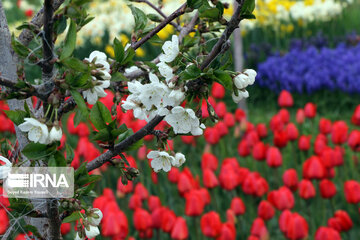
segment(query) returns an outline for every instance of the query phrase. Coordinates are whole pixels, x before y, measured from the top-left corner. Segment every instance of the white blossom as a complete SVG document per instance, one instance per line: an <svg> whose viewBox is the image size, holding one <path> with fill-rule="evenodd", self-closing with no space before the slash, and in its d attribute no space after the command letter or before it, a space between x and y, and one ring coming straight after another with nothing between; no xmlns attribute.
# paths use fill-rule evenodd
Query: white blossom
<svg viewBox="0 0 360 240"><path fill-rule="evenodd" d="M171 62L176 58L179 53L179 42L177 34L172 36L172 41L166 41L162 47L162 49L164 52L165 53L161 54L159 58L161 62Z"/></svg>
<svg viewBox="0 0 360 240"><path fill-rule="evenodd" d="M5 163L4 165L0 165L0 179L4 179L7 178L8 174L11 170L12 164L8 159L2 156L0 156L0 161L4 162Z"/></svg>
<svg viewBox="0 0 360 240"><path fill-rule="evenodd" d="M96 236L100 234L100 232L97 226L94 226L90 224L90 225L87 226L89 227L85 227L85 233L87 237L91 239L91 238L95 238Z"/></svg>
<svg viewBox="0 0 360 240"><path fill-rule="evenodd" d="M249 92L248 94L247 90L238 90L238 96L236 96L233 92L232 97L232 98L235 103L239 103L243 98L245 98L249 97Z"/></svg>
<svg viewBox="0 0 360 240"><path fill-rule="evenodd" d="M62 137L62 129L58 126L53 126L49 134L49 142L58 141L60 141Z"/></svg>
<svg viewBox="0 0 360 240"><path fill-rule="evenodd" d="M169 123L168 124L172 126L175 133L176 134L185 134L191 132L191 134L196 136L200 135L204 132L203 131L200 127L200 122L198 118L196 117L195 112L191 109L186 109L180 106L177 106L172 109L170 114L165 117L165 121Z"/></svg>
<svg viewBox="0 0 360 240"><path fill-rule="evenodd" d="M174 157L169 155L167 152L161 151L152 151L148 153L147 158L152 159L151 163L151 167L153 168L155 172L159 172L161 169L166 172L170 171L171 169L171 163L175 161L175 159Z"/></svg>
<svg viewBox="0 0 360 240"><path fill-rule="evenodd" d="M38 142L42 144L47 144L48 140L49 133L48 129L46 125L33 118L24 118L25 122L19 125L19 129L24 132L28 132L28 137L30 141L32 141L36 143Z"/></svg>
<svg viewBox="0 0 360 240"><path fill-rule="evenodd" d="M147 110L150 110L153 106L157 107L160 106L163 98L167 93L168 88L164 83L160 82L156 75L150 72L149 76L151 83L143 85L142 92L141 92L138 97Z"/></svg>
<svg viewBox="0 0 360 240"><path fill-rule="evenodd" d="M107 88L110 86L110 82L109 80L103 81L99 80L101 81L97 81L95 86L93 88L83 91L83 96L86 100L87 98L87 102L92 105L95 104L98 99L99 98L104 97L108 94L103 90Z"/></svg>
<svg viewBox="0 0 360 240"><path fill-rule="evenodd" d="M131 66L130 68L126 68L125 70L125 74L129 74L136 71L141 70L136 66Z"/></svg>
<svg viewBox="0 0 360 240"><path fill-rule="evenodd" d="M157 66L161 75L162 75L165 79L168 84L170 80L174 77L173 70L173 69L164 62L161 62L157 64Z"/></svg>
<svg viewBox="0 0 360 240"><path fill-rule="evenodd" d="M236 88L240 89L244 89L245 88L249 85L250 80L249 76L242 73L241 73L234 78L234 83L236 87Z"/></svg>
<svg viewBox="0 0 360 240"><path fill-rule="evenodd" d="M103 215L100 209L96 208L94 208L93 210L92 208L92 213L90 217L88 217L88 222L93 225L96 226L98 226L100 223L103 217ZM95 217L93 216L96 215Z"/></svg>
<svg viewBox="0 0 360 240"><path fill-rule="evenodd" d="M74 240L84 240L85 238L84 237L80 237L78 232L77 232Z"/></svg>
<svg viewBox="0 0 360 240"><path fill-rule="evenodd" d="M181 153L176 153L174 159L176 160L172 162L172 165L176 167L180 167L186 160L185 155Z"/></svg>
<svg viewBox="0 0 360 240"><path fill-rule="evenodd" d="M257 74L255 70L251 69L248 69L243 72L249 76L249 80L248 84L251 85L255 82L255 79Z"/></svg>

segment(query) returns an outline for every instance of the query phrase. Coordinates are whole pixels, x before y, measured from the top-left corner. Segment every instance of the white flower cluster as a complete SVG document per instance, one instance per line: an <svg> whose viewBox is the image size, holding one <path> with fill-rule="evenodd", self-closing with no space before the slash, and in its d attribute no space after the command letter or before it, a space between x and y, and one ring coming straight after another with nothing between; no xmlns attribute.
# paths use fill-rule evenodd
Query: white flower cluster
<svg viewBox="0 0 360 240"><path fill-rule="evenodd" d="M100 223L103 216L103 215L100 209L95 208L91 210L91 215L86 217L84 223L85 221L85 233L86 237L90 239L95 238L98 234L99 236L100 232L98 226ZM75 238L75 240L84 240L85 238L85 236L83 236L77 232Z"/></svg>
<svg viewBox="0 0 360 240"><path fill-rule="evenodd" d="M235 103L238 103L244 98L250 97L248 92L245 88L249 85L252 85L255 81L256 76L257 74L255 70L251 69L247 69L242 73L238 74L233 80L234 80L234 84L237 89L234 89L234 91L237 91L237 95L236 96L234 92L232 95L232 98Z"/></svg>
<svg viewBox="0 0 360 240"><path fill-rule="evenodd" d="M179 106L181 102L185 99L185 93L180 89L175 89L175 84L170 81L173 77L173 70L167 63L174 61L179 53L179 42L177 36L172 36L172 40L165 42L162 48L164 53L160 55L160 63L157 64L160 73L165 79L166 84L160 81L158 77L153 73L149 73L150 83L144 84L136 80L128 83L128 89L131 93L123 103L122 106L125 110L133 110L134 117L143 120L149 121L156 115L165 116L164 120L168 122L176 134L184 134L201 135L203 132L204 125L200 123L193 110Z"/></svg>
<svg viewBox="0 0 360 240"><path fill-rule="evenodd" d="M95 76L92 76L92 80L94 81L94 87L90 89L83 91L83 97L88 100L86 101L90 104L95 104L98 99L99 98L104 97L108 94L103 90L107 88L110 86L110 81L111 77L110 72L110 66L108 62L107 61L107 57L105 53L98 51L94 51L90 54L89 58L85 58L86 61L95 65L96 67L96 71Z"/></svg>
<svg viewBox="0 0 360 240"><path fill-rule="evenodd" d="M52 142L56 141L60 141L62 137L62 131L60 127L58 126L53 126L49 133L48 126L33 118L24 118L24 123L23 123L18 126L20 130L24 132L28 132L28 136L29 140L34 142L36 143L38 142L42 144L49 144Z"/></svg>
<svg viewBox="0 0 360 240"><path fill-rule="evenodd" d="M147 156L147 158L152 159L151 163L151 167L153 168L155 172L159 172L161 169L166 172L170 171L172 166L179 167L183 164L186 160L185 156L181 153L177 153L173 156L169 155L167 152L163 151L150 151Z"/></svg>

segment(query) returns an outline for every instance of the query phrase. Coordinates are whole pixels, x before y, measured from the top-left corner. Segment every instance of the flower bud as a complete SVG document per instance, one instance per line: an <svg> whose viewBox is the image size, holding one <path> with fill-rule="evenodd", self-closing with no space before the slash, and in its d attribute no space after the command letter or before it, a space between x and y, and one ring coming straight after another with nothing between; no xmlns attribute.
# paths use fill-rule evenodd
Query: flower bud
<svg viewBox="0 0 360 240"><path fill-rule="evenodd" d="M62 131L60 127L58 126L53 126L50 132L49 137L50 142L56 141L60 141L62 137Z"/></svg>
<svg viewBox="0 0 360 240"><path fill-rule="evenodd" d="M100 223L102 219L103 215L101 211L102 210L100 210L96 208L95 208L91 210L92 213L90 214L88 218L88 222L93 225L98 226Z"/></svg>
<svg viewBox="0 0 360 240"><path fill-rule="evenodd" d="M95 238L96 236L100 234L100 232L98 228L98 227L91 225L87 225L89 226L85 227L85 232L87 237L91 239L91 238Z"/></svg>

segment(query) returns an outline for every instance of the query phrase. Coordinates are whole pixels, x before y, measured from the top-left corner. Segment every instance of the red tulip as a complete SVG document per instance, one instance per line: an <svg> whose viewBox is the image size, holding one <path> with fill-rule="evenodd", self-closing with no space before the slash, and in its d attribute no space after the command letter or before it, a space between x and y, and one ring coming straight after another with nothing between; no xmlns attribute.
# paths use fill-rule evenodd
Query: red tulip
<svg viewBox="0 0 360 240"><path fill-rule="evenodd" d="M206 170L203 170L203 183L206 188L213 188L219 185L219 182L215 174L212 170L208 169L204 169Z"/></svg>
<svg viewBox="0 0 360 240"><path fill-rule="evenodd" d="M183 143L190 145L196 146L196 141L194 136L181 136L181 139Z"/></svg>
<svg viewBox="0 0 360 240"><path fill-rule="evenodd" d="M339 232L341 232L341 228L340 219L339 219L335 217L331 217L333 218L329 218L327 222L328 227L332 228Z"/></svg>
<svg viewBox="0 0 360 240"><path fill-rule="evenodd" d="M286 209L280 214L278 221L280 230L285 234L286 234L287 230L287 224L289 223L290 219L292 216L292 214L290 210Z"/></svg>
<svg viewBox="0 0 360 240"><path fill-rule="evenodd" d="M321 118L319 122L319 129L321 133L325 135L330 133L332 129L332 124L330 120L329 119Z"/></svg>
<svg viewBox="0 0 360 240"><path fill-rule="evenodd" d="M208 168L209 169L215 171L217 169L218 165L218 160L216 156L210 153L205 153L202 155L201 166L203 170Z"/></svg>
<svg viewBox="0 0 360 240"><path fill-rule="evenodd" d="M137 208L134 213L133 220L134 225L135 229L139 231L139 232L143 232L151 228L152 226L152 219L150 214L146 210L139 208Z"/></svg>
<svg viewBox="0 0 360 240"><path fill-rule="evenodd" d="M152 228L157 229L161 229L162 219L165 214L165 213L168 209L166 207L160 206L152 211L151 214L152 224Z"/></svg>
<svg viewBox="0 0 360 240"><path fill-rule="evenodd" d="M266 137L267 135L267 129L265 124L261 123L260 123L256 126L256 130L257 132L259 137L262 138Z"/></svg>
<svg viewBox="0 0 360 240"><path fill-rule="evenodd" d="M237 220L236 219L236 215L232 209L227 209L226 212L226 218L228 222L235 224Z"/></svg>
<svg viewBox="0 0 360 240"><path fill-rule="evenodd" d="M241 157L245 157L249 155L251 153L250 151L250 147L248 143L245 139L242 139L239 143L237 148L238 152Z"/></svg>
<svg viewBox="0 0 360 240"><path fill-rule="evenodd" d="M268 166L273 167L278 167L282 165L282 157L281 153L279 149L275 147L270 147L267 152L266 158L266 162Z"/></svg>
<svg viewBox="0 0 360 240"><path fill-rule="evenodd" d="M279 97L278 98L278 105L281 107L292 107L294 103L291 93L285 90L282 90L280 93Z"/></svg>
<svg viewBox="0 0 360 240"><path fill-rule="evenodd" d="M247 194L260 197L267 193L269 189L269 186L266 180L260 176L260 174L256 172L252 172L254 173L248 173L245 178L242 185L242 190L243 190L245 194Z"/></svg>
<svg viewBox="0 0 360 240"><path fill-rule="evenodd" d="M263 143L264 142L258 141L253 147L252 151L252 155L255 160L261 161L266 159L266 155L268 147L268 146Z"/></svg>
<svg viewBox="0 0 360 240"><path fill-rule="evenodd" d="M136 208L141 208L142 206L142 200L140 196L136 194L134 194L130 197L128 205L129 209L134 210L138 209Z"/></svg>
<svg viewBox="0 0 360 240"><path fill-rule="evenodd" d="M222 188L229 191L233 190L237 185L238 187L239 182L235 180L238 178L237 172L235 168L229 164L223 164L220 171L219 177L219 181Z"/></svg>
<svg viewBox="0 0 360 240"><path fill-rule="evenodd" d="M359 152L360 150L360 131L358 130L353 130L350 134L348 140L348 144L350 148L354 151L355 151Z"/></svg>
<svg viewBox="0 0 360 240"><path fill-rule="evenodd" d="M316 191L311 181L306 179L304 179L300 181L299 186L299 194L301 198L305 199L309 199L315 197L316 193Z"/></svg>
<svg viewBox="0 0 360 240"><path fill-rule="evenodd" d="M202 194L197 190L191 190L185 194L185 198L186 202L185 207L185 214L189 216L197 216L201 215L204 209L205 205Z"/></svg>
<svg viewBox="0 0 360 240"><path fill-rule="evenodd" d="M288 140L293 141L297 139L299 135L299 132L297 128L294 123L289 123L286 127L287 137L288 135Z"/></svg>
<svg viewBox="0 0 360 240"><path fill-rule="evenodd" d="M267 220L271 219L274 215L275 214L275 210L273 206L266 200L262 200L259 205L258 207L258 211L257 213L258 217L259 217L266 221Z"/></svg>
<svg viewBox="0 0 360 240"><path fill-rule="evenodd" d="M288 188L283 186L284 187L280 187L278 190L274 190L269 193L268 196L267 200L276 208L279 210L291 209L294 207L295 201L293 194Z"/></svg>
<svg viewBox="0 0 360 240"><path fill-rule="evenodd" d="M242 109L238 108L237 108L235 112L235 117L236 121L240 122L246 119L246 114Z"/></svg>
<svg viewBox="0 0 360 240"><path fill-rule="evenodd" d="M245 205L240 197L234 197L231 202L231 207L230 205L231 210L235 213L234 214L238 216L239 215L243 215L245 213L246 209Z"/></svg>
<svg viewBox="0 0 360 240"><path fill-rule="evenodd" d="M355 125L360 126L360 103L356 108L351 118L351 122Z"/></svg>
<svg viewBox="0 0 360 240"><path fill-rule="evenodd" d="M347 202L352 204L356 204L360 202L360 185L357 181L353 180L349 180L344 183L344 189L345 197Z"/></svg>
<svg viewBox="0 0 360 240"><path fill-rule="evenodd" d="M222 224L220 234L216 239L217 240L235 240L236 236L236 230L234 224L230 222L227 222Z"/></svg>
<svg viewBox="0 0 360 240"><path fill-rule="evenodd" d="M180 172L178 168L174 167L172 167L170 171L168 173L168 180L172 183L178 183L179 178L180 176Z"/></svg>
<svg viewBox="0 0 360 240"><path fill-rule="evenodd" d="M316 156L312 156L304 162L303 167L303 177L309 179L320 179L324 178L326 174L326 170L324 166L320 160L320 158Z"/></svg>
<svg viewBox="0 0 360 240"><path fill-rule="evenodd" d="M331 135L332 142L335 144L341 144L345 143L347 139L348 127L345 121L335 121L333 125Z"/></svg>
<svg viewBox="0 0 360 240"><path fill-rule="evenodd" d="M251 236L248 237L247 240L261 240L256 236L251 235Z"/></svg>
<svg viewBox="0 0 360 240"><path fill-rule="evenodd" d="M227 127L229 127L229 128L234 126L235 124L235 119L234 115L230 113L226 113L224 117L224 121Z"/></svg>
<svg viewBox="0 0 360 240"><path fill-rule="evenodd" d="M306 221L300 214L296 213L292 213L288 220L285 224L285 228L284 235L289 239L296 240L300 240L305 238L309 235L308 234L309 229L308 224Z"/></svg>
<svg viewBox="0 0 360 240"><path fill-rule="evenodd" d="M284 185L293 191L295 191L297 189L298 185L298 178L297 173L295 169L289 169L285 171L282 177L282 179L284 183Z"/></svg>
<svg viewBox="0 0 360 240"><path fill-rule="evenodd" d="M286 146L288 142L289 138L288 137L287 131L285 130L278 130L274 132L274 137L273 141L274 145L280 148L282 148Z"/></svg>
<svg viewBox="0 0 360 240"><path fill-rule="evenodd" d="M9 219L5 209L4 208L0 208L0 223L1 221L0 228L0 235L3 235L7 230L9 226Z"/></svg>
<svg viewBox="0 0 360 240"><path fill-rule="evenodd" d="M223 119L226 113L227 113L226 104L223 102L218 102L220 103L216 104L215 109L214 107L215 112L218 116L218 117L222 119L222 117Z"/></svg>
<svg viewBox="0 0 360 240"><path fill-rule="evenodd" d="M220 233L222 224L221 221L219 214L214 211L210 211L202 216L200 221L200 225L202 233L207 237L213 238L217 237Z"/></svg>
<svg viewBox="0 0 360 240"><path fill-rule="evenodd" d="M296 121L298 124L302 124L304 122L305 118L305 113L303 109L298 109L296 115Z"/></svg>
<svg viewBox="0 0 360 240"><path fill-rule="evenodd" d="M314 145L314 150L315 154L320 155L321 155L323 151L327 146L327 140L322 138L321 136L324 136L319 134L316 138Z"/></svg>
<svg viewBox="0 0 360 240"><path fill-rule="evenodd" d="M177 240L183 240L188 238L189 234L187 225L185 219L181 217L178 217L175 222L173 228L171 232L171 238Z"/></svg>
<svg viewBox="0 0 360 240"><path fill-rule="evenodd" d="M213 127L209 127L205 129L204 133L204 137L207 143L214 145L218 143L220 139L220 135L217 129Z"/></svg>
<svg viewBox="0 0 360 240"><path fill-rule="evenodd" d="M148 198L149 196L148 190L146 189L142 183L137 183L134 190L134 194L135 194L140 196L141 200L144 200Z"/></svg>
<svg viewBox="0 0 360 240"><path fill-rule="evenodd" d="M341 230L339 231L348 231L353 227L353 223L350 217L346 211L341 210L337 210L334 215L334 217L338 219L341 227Z"/></svg>
<svg viewBox="0 0 360 240"><path fill-rule="evenodd" d="M150 211L151 212L152 212L156 209L160 207L161 207L161 201L159 197L157 196L152 195L152 197L151 195L148 199L148 207Z"/></svg>
<svg viewBox="0 0 360 240"><path fill-rule="evenodd" d="M191 174L192 173L188 170L183 169L185 170L184 171L180 173L177 184L177 187L180 194L183 195L187 192L195 188L196 184L195 180Z"/></svg>
<svg viewBox="0 0 360 240"><path fill-rule="evenodd" d="M309 118L314 118L316 116L316 112L317 108L315 104L313 103L307 103L304 108L304 112L306 117Z"/></svg>
<svg viewBox="0 0 360 240"><path fill-rule="evenodd" d="M270 121L270 128L273 132L281 130L283 130L284 126L284 121L283 123L282 119L279 114L277 114L273 116Z"/></svg>
<svg viewBox="0 0 360 240"><path fill-rule="evenodd" d="M319 227L315 234L315 240L341 240L341 236L340 236L339 232L331 228L325 227Z"/></svg>
<svg viewBox="0 0 360 240"><path fill-rule="evenodd" d="M173 211L166 208L165 209L163 212L161 219L161 229L165 232L170 233L174 226L176 219L177 219L175 213Z"/></svg>
<svg viewBox="0 0 360 240"><path fill-rule="evenodd" d="M327 179L323 179L319 184L320 193L323 199L324 198L332 198L336 193L337 192L336 187L334 183Z"/></svg>
<svg viewBox="0 0 360 240"><path fill-rule="evenodd" d="M261 218L257 218L253 221L250 232L251 234L256 236L260 238L261 239L267 239L268 237L268 231L265 224L264 220Z"/></svg>
<svg viewBox="0 0 360 240"><path fill-rule="evenodd" d="M225 96L225 88L220 84L216 82L214 82L212 86L211 93L214 98L221 99Z"/></svg>
<svg viewBox="0 0 360 240"><path fill-rule="evenodd" d="M301 135L298 141L298 146L299 150L304 151L308 151L310 148L310 142L311 136L306 136L302 135L302 137Z"/></svg>
<svg viewBox="0 0 360 240"><path fill-rule="evenodd" d="M290 114L288 110L286 109L281 109L278 113L278 114L280 117L283 123L287 124L288 122L289 124L290 118Z"/></svg>

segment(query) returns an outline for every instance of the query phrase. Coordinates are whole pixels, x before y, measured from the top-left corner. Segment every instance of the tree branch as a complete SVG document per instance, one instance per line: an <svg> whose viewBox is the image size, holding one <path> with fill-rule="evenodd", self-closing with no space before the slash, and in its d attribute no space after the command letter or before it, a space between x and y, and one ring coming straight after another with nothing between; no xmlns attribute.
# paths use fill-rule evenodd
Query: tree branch
<svg viewBox="0 0 360 240"><path fill-rule="evenodd" d="M188 35L193 29L199 17L199 15L198 11L197 11L189 23L184 27L182 29L180 32L179 37L179 43L181 43L184 37Z"/></svg>
<svg viewBox="0 0 360 240"><path fill-rule="evenodd" d="M29 30L28 29L24 29L21 33L19 37L19 41L26 46L31 42L34 37L33 33ZM30 23L39 29L43 26L44 10L44 6L32 19L30 22ZM52 7L53 11L56 11L61 5L65 0L53 0L53 4Z"/></svg>
<svg viewBox="0 0 360 240"><path fill-rule="evenodd" d="M99 156L90 162L88 163L86 167L88 172L100 167L101 166L105 163L107 162L120 153L124 151L129 147L147 135L152 134L153 129L164 119L164 116L155 116L152 120L148 122L145 126L135 133L121 142L115 145L113 150L109 150Z"/></svg>
<svg viewBox="0 0 360 240"><path fill-rule="evenodd" d="M53 56L53 23L53 0L45 0L44 3L44 18L43 16L44 21L43 26L44 24L44 31L42 44L43 50L43 60L42 65L43 77L45 76L46 77L45 81L50 81L49 77L52 77L53 73L53 67L54 63L52 62Z"/></svg>
<svg viewBox="0 0 360 240"><path fill-rule="evenodd" d="M242 7L245 1L246 0L239 0L239 5L236 10L231 19L228 23L226 28L218 41L214 46L213 48L204 61L201 66L201 70L203 70L210 65L213 60L223 51L223 48L226 44L234 30L237 28L239 24L242 19L241 14Z"/></svg>
<svg viewBox="0 0 360 240"><path fill-rule="evenodd" d="M145 36L131 46L135 50L141 46L150 39L157 33L161 30L168 24L173 20L180 16L184 14L186 9L186 3L174 12L168 17Z"/></svg>
<svg viewBox="0 0 360 240"><path fill-rule="evenodd" d="M136 0L135 2L141 3L145 3L155 10L157 12L165 19L168 17L162 12L160 8L157 7L153 4L147 0ZM179 32L181 29L181 27L177 24L173 22L170 22L171 25L175 27L175 30L176 28Z"/></svg>

